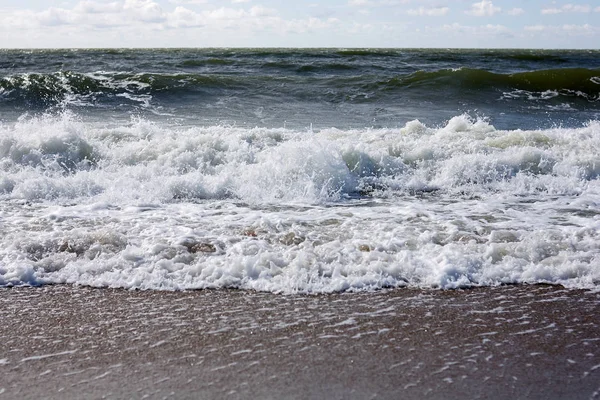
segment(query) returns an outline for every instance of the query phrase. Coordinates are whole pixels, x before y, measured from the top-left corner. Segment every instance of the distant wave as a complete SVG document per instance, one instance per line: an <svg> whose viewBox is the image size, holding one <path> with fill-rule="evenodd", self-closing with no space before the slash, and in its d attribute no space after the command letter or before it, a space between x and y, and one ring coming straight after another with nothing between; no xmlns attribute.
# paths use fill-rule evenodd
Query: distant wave
<svg viewBox="0 0 600 400"><path fill-rule="evenodd" d="M65 71L50 73L26 73L0 77L0 104L21 104L41 107L50 106L63 102L76 101L93 104L125 96L134 101L146 101L145 96L197 95L250 92L256 94L277 96L282 94L295 96L300 100L315 98L336 102L352 97L343 95L358 90L368 94L369 101L375 101L396 91L404 96L416 94L420 97L439 95L462 95L457 90L467 89L471 98L479 96L487 100L491 94L498 98L497 93L518 90L536 93L556 91L558 96L582 98L588 101L598 101L600 97L600 70L580 68L550 69L510 74L501 74L479 69L444 69L433 71L420 71L387 79L371 74L361 74L361 69L349 63L336 63L296 65L281 61L264 63L265 68L289 69L291 73L285 75L255 74L249 75L184 73L136 73L99 71L92 73ZM218 63L226 60L211 59L202 62ZM278 96L273 101L281 101ZM312 77L313 72L320 74Z"/></svg>
<svg viewBox="0 0 600 400"><path fill-rule="evenodd" d="M209 59L187 60L181 62L180 66L186 68L194 68L202 66L211 65L230 65L234 64L234 61L221 58L207 58Z"/></svg>
<svg viewBox="0 0 600 400"><path fill-rule="evenodd" d="M461 87L472 90L505 90L509 89L518 90L525 90L535 92L558 91L562 94L584 97L591 101L597 101L600 97L600 70L580 68L553 69L509 74L501 74L479 69L460 68L455 70L447 69L430 72L420 71L407 76L397 77L385 82L380 82L380 88L385 89L420 87L441 90L450 87Z"/></svg>

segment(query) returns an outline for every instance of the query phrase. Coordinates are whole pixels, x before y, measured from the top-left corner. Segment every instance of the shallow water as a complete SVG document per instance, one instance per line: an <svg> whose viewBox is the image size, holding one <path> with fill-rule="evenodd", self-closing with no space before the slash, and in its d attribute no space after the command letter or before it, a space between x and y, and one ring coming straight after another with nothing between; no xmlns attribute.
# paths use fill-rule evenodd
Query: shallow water
<svg viewBox="0 0 600 400"><path fill-rule="evenodd" d="M41 288L0 289L0 319L11 322L0 325L0 373L0 395L10 398L117 398L130 397L303 399L307 398L460 399L467 398L522 399L596 399L600 390L599 293L536 285L521 285L449 291L412 289L306 296L228 290L175 292L96 289L49 284Z"/></svg>

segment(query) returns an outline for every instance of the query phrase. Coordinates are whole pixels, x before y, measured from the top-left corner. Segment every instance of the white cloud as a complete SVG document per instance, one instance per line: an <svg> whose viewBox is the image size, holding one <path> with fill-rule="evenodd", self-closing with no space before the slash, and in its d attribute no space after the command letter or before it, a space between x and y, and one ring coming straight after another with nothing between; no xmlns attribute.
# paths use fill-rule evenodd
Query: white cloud
<svg viewBox="0 0 600 400"><path fill-rule="evenodd" d="M346 5L353 7L392 7L407 4L415 0L348 0ZM424 1L420 0L418 1Z"/></svg>
<svg viewBox="0 0 600 400"><path fill-rule="evenodd" d="M562 27L563 31L573 35L592 35L599 31L598 30L598 29L588 24L581 25L577 25L574 24L570 25L563 25Z"/></svg>
<svg viewBox="0 0 600 400"><path fill-rule="evenodd" d="M501 8L494 6L491 0L483 0L477 3L473 3L470 10L465 12L467 14L479 17L488 16L492 16L497 13L501 11Z"/></svg>
<svg viewBox="0 0 600 400"><path fill-rule="evenodd" d="M123 8L128 11L130 11L130 14L139 20L147 22L161 22L166 20L166 16L159 4L153 1L149 0L125 0Z"/></svg>
<svg viewBox="0 0 600 400"><path fill-rule="evenodd" d="M581 5L567 4L563 6L563 9L568 12L575 12L588 13L591 11L591 7L588 5Z"/></svg>
<svg viewBox="0 0 600 400"><path fill-rule="evenodd" d="M544 25L534 25L530 26L525 26L524 29L525 31L536 32L540 32L544 31L548 29L548 27Z"/></svg>
<svg viewBox="0 0 600 400"><path fill-rule="evenodd" d="M217 32L229 31L243 37L251 37L254 33L271 32L275 38L289 33L300 34L328 30L332 32L336 29L343 29L347 32L354 30L356 27L342 25L338 18L309 18L287 19L279 15L277 10L257 5L247 10L243 8L223 7L203 10L198 12L180 5L170 10L163 9L157 2L150 0L121 0L110 3L82 1L70 9L52 7L39 12L24 10L0 14L0 31L16 31L25 29L38 36L62 35L86 37L101 29L97 34L97 39L109 33L114 36L131 37L131 31L140 38L149 37L153 33L170 31L169 35L174 34L173 30L194 28L205 30L212 37ZM127 45L121 41L117 45Z"/></svg>
<svg viewBox="0 0 600 400"><path fill-rule="evenodd" d="M36 13L36 18L37 22L41 25L47 26L51 26L66 25L74 23L77 21L77 14L69 10L64 9L60 8L54 8L52 7L37 14Z"/></svg>
<svg viewBox="0 0 600 400"><path fill-rule="evenodd" d="M207 4L208 2L208 0L168 0L169 3L179 5L192 5Z"/></svg>
<svg viewBox="0 0 600 400"><path fill-rule="evenodd" d="M416 9L409 9L407 12L408 15L419 16L442 16L446 15L449 11L449 7L434 7L432 8L420 7Z"/></svg>
<svg viewBox="0 0 600 400"><path fill-rule="evenodd" d="M250 2L252 0L231 0L231 1L233 4L246 3Z"/></svg>
<svg viewBox="0 0 600 400"><path fill-rule="evenodd" d="M96 13L114 13L119 12L123 10L123 5L117 2L105 3L101 3L93 1L81 1L74 7L74 11L93 14Z"/></svg>
<svg viewBox="0 0 600 400"><path fill-rule="evenodd" d="M543 33L541 32L557 35L582 36L590 36L600 34L600 28L587 24L580 25L572 24L567 24L563 25L539 25L525 26L524 29L525 31L533 33Z"/></svg>
<svg viewBox="0 0 600 400"><path fill-rule="evenodd" d="M209 20L223 21L232 20L236 21L241 20L247 15L246 11L242 9L237 9L222 7L217 9L203 12L202 15Z"/></svg>
<svg viewBox="0 0 600 400"><path fill-rule="evenodd" d="M273 16L277 14L277 10L268 8L259 5L257 6L253 6L250 10L250 15L254 17Z"/></svg>
<svg viewBox="0 0 600 400"><path fill-rule="evenodd" d="M514 8L508 11L507 12L508 15L516 16L524 14L525 11L521 8Z"/></svg>
<svg viewBox="0 0 600 400"><path fill-rule="evenodd" d="M499 35L512 36L512 31L505 26L501 25L496 25L490 24L478 26L467 26L456 23L451 24L447 24L442 26L442 30L452 33L457 33L473 35Z"/></svg>
<svg viewBox="0 0 600 400"><path fill-rule="evenodd" d="M198 14L190 10L178 5L172 13L168 15L168 22L169 26L176 28L180 28L199 27L204 25L201 19Z"/></svg>
<svg viewBox="0 0 600 400"><path fill-rule="evenodd" d="M353 6L357 6L361 7L363 6L367 6L371 4L370 0L349 0L348 3L348 5Z"/></svg>
<svg viewBox="0 0 600 400"><path fill-rule="evenodd" d="M568 3L570 4L566 4L559 8L555 7L542 9L541 14L549 15L572 12L573 13L588 13L592 11L592 8L588 5L580 5L574 4ZM596 11L600 10L600 6L594 10Z"/></svg>
<svg viewBox="0 0 600 400"><path fill-rule="evenodd" d="M393 6L405 4L410 3L411 0L381 0L377 3L383 6Z"/></svg>
<svg viewBox="0 0 600 400"><path fill-rule="evenodd" d="M542 9L541 11L541 14L549 15L562 13L562 10L558 8L550 8L546 9Z"/></svg>
<svg viewBox="0 0 600 400"><path fill-rule="evenodd" d="M169 13L168 27L203 27L214 33L218 30L234 29L242 34L263 31L273 31L278 34L293 33L303 33L333 28L339 25L340 21L335 18L322 19L313 17L304 19L298 19L286 20L278 15L277 10L257 5L248 10L223 7L211 10L207 10L197 13L182 7L177 7L173 13Z"/></svg>
<svg viewBox="0 0 600 400"><path fill-rule="evenodd" d="M493 20L478 24L472 21L483 21L464 15L471 23L457 20L460 24L445 25L443 19L453 13L452 2L444 0L352 0L356 6L350 12L321 5L326 12L316 12L310 17L297 13L290 16L288 9L275 2L251 1L235 5L232 0L61 0L57 5L40 9L8 9L0 6L0 35L10 47L69 47L224 46L296 46L300 47L321 46L357 46L372 47L381 46L504 47L567 46L597 47L600 30L593 20L568 20L565 13L560 25L533 25L541 21L532 21L530 26L514 31L502 25L484 24ZM471 15L521 15L524 10L507 6L502 10L495 4L508 4L490 0L469 0L463 2ZM559 2L550 6L575 16L585 11L586 7L573 5L577 0L563 0L574 2L568 7ZM600 7L596 4L587 8L588 12L600 12ZM357 14L364 9L372 11L368 18ZM435 16L440 16L441 23L431 22ZM342 4L350 4L351 0L342 0ZM429 28L422 21L430 21Z"/></svg>

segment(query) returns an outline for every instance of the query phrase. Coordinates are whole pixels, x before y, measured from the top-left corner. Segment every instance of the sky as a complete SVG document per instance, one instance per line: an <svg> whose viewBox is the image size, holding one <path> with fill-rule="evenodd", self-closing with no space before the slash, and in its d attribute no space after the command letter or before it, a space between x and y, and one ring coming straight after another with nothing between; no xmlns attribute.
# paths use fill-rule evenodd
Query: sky
<svg viewBox="0 0 600 400"><path fill-rule="evenodd" d="M304 0L288 1L254 0L2 0L0 7L0 48L143 47L384 47L407 48L411 47L458 48L585 48L598 49L600 45L600 0L589 0L581 2L534 0Z"/></svg>

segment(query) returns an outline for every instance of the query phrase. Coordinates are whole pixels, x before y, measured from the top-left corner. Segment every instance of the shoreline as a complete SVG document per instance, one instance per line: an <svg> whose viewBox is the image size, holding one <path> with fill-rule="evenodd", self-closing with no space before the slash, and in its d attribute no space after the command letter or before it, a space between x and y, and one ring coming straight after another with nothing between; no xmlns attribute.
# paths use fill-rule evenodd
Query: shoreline
<svg viewBox="0 0 600 400"><path fill-rule="evenodd" d="M125 397L178 398L401 398L408 399L489 398L600 399L600 293L546 285L514 285L446 291L404 288L365 293L344 293L321 295L285 295L237 290L207 290L172 292L105 289L63 285L0 288L0 313L3 322L0 333L3 346L0 352L0 398L121 398Z"/></svg>

